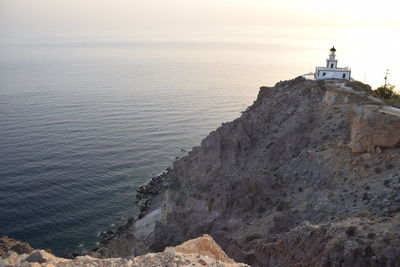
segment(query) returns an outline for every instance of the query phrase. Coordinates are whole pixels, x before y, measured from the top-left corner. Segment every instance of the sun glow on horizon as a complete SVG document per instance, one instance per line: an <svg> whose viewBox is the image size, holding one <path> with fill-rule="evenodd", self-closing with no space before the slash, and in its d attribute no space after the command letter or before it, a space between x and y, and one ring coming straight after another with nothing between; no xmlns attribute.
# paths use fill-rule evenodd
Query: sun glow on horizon
<svg viewBox="0 0 400 267"><path fill-rule="evenodd" d="M91 40L165 40L201 42L208 41L223 42L227 41L239 43L253 42L301 47L315 50L313 57L305 68L305 72L322 56L322 52L334 44L338 47L339 65L352 67L354 75L362 81L366 73L366 83L370 80L377 84L386 68L392 69L389 81L400 87L400 57L396 51L400 44L397 36L400 31L400 18L397 13L400 5L395 0L369 1L357 1L337 0L326 3L316 0L307 0L303 1L291 0L282 1L274 0L161 0L146 1L140 0L117 0L113 1L103 0L3 0L0 4L0 39L3 44L19 44L49 42L69 42Z"/></svg>

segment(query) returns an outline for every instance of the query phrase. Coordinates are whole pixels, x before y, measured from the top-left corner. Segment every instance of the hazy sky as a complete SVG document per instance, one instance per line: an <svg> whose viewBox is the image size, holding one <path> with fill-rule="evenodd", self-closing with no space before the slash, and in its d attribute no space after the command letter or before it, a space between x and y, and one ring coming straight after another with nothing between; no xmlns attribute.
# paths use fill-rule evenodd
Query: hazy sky
<svg viewBox="0 0 400 267"><path fill-rule="evenodd" d="M358 67L359 76L366 72L375 72L376 77L381 77L385 68L389 67L396 82L400 84L400 58L398 54L400 29L400 2L396 0L365 1L335 0L327 1L317 0L149 0L0 0L0 43L16 44L34 42L71 41L71 42L89 39L116 40L131 40L137 38L153 39L202 38L232 38L236 41L246 41L246 38L267 38L269 42L286 43L314 48L325 48L334 44L340 48L341 55L349 61L342 64L348 63L353 67ZM365 57L371 57L370 63Z"/></svg>
<svg viewBox="0 0 400 267"><path fill-rule="evenodd" d="M400 4L393 0L369 1L360 1L338 0L332 1L302 0L155 0L0 0L0 32L2 39L37 38L67 36L107 37L144 35L153 36L161 35L212 34L241 34L262 32L266 28L280 28L335 27L370 27L400 30L400 20L398 15Z"/></svg>

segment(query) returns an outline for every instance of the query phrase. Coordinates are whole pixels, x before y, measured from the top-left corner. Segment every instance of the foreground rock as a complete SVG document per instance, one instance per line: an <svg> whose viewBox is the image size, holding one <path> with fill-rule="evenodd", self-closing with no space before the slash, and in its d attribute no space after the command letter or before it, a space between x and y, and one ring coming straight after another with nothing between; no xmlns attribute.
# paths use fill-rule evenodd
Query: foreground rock
<svg viewBox="0 0 400 267"><path fill-rule="evenodd" d="M171 247L167 248L161 253L152 253L136 257L99 259L88 256L84 256L78 257L72 260L70 259L58 258L43 250L35 250L29 253L25 253L19 254L11 250L3 254L0 260L0 266L31 267L50 267L54 266L63 267L84 267L88 266L95 267L114 267L127 267L131 266L140 267L155 267L164 266L168 267L181 266L199 266L232 267L247 266L247 265L237 263L230 259L213 240L209 235L201 236L203 237L188 241L176 247Z"/></svg>
<svg viewBox="0 0 400 267"><path fill-rule="evenodd" d="M19 254L27 253L31 253L33 250L33 248L27 243L23 242L10 238L6 236L2 236L4 237L0 237L0 256L1 256L7 252L9 251L13 251Z"/></svg>
<svg viewBox="0 0 400 267"><path fill-rule="evenodd" d="M400 244L400 112L363 91L356 91L343 81L307 81L301 78L289 81L281 82L272 87L263 87L253 105L246 110L240 118L223 125L204 139L199 147L195 147L184 157L177 160L160 181L146 186L146 196L141 195L142 205L140 216L103 242L92 254L97 257L118 256L163 250L167 246L177 245L185 240L207 233L211 235L233 260L257 266L352 266L399 266Z"/></svg>

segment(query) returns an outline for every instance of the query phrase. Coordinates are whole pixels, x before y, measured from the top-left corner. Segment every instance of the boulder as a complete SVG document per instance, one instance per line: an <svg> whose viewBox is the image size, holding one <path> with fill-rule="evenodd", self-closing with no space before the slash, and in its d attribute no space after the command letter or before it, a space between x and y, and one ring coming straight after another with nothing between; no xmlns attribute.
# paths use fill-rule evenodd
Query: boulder
<svg viewBox="0 0 400 267"><path fill-rule="evenodd" d="M386 113L374 106L356 106L352 118L350 135L351 139L349 146L352 152L357 153L371 152L371 147L375 149L376 154L382 152L381 148L388 148L395 147L400 145L400 115L390 113Z"/></svg>

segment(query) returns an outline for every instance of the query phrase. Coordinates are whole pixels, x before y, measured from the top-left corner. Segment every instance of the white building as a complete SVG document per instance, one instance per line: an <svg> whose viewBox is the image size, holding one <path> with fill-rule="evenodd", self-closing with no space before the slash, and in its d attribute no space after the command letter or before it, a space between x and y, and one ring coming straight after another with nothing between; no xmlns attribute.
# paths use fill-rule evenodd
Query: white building
<svg viewBox="0 0 400 267"><path fill-rule="evenodd" d="M344 68L338 68L337 65L338 60L335 58L336 56L335 54L336 50L333 46L330 51L330 53L329 57L327 61L326 67L316 67L316 69L314 75L315 79L341 79L350 80L351 76L351 71L348 67Z"/></svg>

